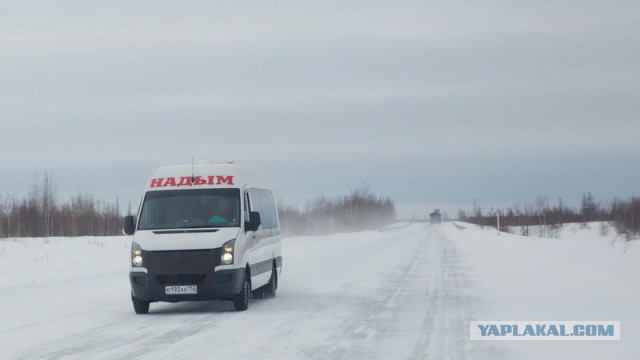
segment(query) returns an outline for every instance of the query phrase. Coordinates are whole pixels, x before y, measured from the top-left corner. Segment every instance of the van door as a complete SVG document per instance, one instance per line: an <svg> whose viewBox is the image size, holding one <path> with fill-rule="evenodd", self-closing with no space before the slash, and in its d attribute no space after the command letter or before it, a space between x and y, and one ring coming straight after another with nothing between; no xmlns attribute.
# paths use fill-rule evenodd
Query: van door
<svg viewBox="0 0 640 360"><path fill-rule="evenodd" d="M253 231L248 231L246 228L246 224L250 218L250 213L252 208L249 190L245 188L244 191L244 216L243 229L245 241L245 250L246 260L251 267L257 261L256 256L257 236L257 232ZM246 264L239 264L240 266L244 266Z"/></svg>

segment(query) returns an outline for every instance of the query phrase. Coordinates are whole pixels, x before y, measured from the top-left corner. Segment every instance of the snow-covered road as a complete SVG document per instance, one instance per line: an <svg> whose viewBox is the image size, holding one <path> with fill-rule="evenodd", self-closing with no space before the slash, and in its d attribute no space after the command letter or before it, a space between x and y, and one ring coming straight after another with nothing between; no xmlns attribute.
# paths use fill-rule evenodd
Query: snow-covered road
<svg viewBox="0 0 640 360"><path fill-rule="evenodd" d="M5 280L0 280L0 359L203 359L492 359L527 358L528 349L535 345L538 352L554 358L542 341L507 346L501 341L469 341L469 320L504 320L499 310L505 301L494 298L488 291L500 287L496 283L515 278L510 275L490 281L496 275L489 265L483 265L482 258L493 251L504 256L508 235L492 241L487 230L474 229L460 230L453 225L406 224L371 232L285 239L283 250L284 266L277 298L253 301L248 311L235 313L231 302L153 303L148 315L135 315L128 296L128 237L80 240L84 245L69 246L66 239L53 240L45 245L34 245L43 239L16 240L0 252L0 259L5 262L0 271ZM619 341L609 347L615 358L625 358L636 353L637 346ZM526 260L529 249L512 240L513 263ZM561 342L561 354L581 348L579 342ZM622 320L632 332L637 326L637 316L626 318L594 320ZM37 260L20 273L10 272L32 256ZM522 317L507 320L531 320L527 316L544 316L544 312L534 313L521 310ZM477 243L484 235L486 247L479 248ZM593 299L591 305L598 306L601 300ZM67 272L57 277L49 272ZM559 300L558 307L571 306ZM612 315L627 316L621 311Z"/></svg>

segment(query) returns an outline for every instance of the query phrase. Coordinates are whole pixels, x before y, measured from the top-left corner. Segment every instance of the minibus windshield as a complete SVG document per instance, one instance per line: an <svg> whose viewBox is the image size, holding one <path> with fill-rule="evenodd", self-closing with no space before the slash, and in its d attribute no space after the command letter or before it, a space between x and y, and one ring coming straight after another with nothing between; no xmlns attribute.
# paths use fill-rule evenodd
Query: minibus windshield
<svg viewBox="0 0 640 360"><path fill-rule="evenodd" d="M240 189L184 189L176 190L150 191L146 193L141 211L138 228L140 230L227 227L240 227Z"/></svg>

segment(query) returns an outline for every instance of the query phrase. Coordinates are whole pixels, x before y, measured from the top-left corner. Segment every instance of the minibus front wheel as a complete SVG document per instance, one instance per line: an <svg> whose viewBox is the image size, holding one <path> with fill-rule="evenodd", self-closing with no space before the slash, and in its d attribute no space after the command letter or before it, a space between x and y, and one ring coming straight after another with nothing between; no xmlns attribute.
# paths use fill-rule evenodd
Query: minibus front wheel
<svg viewBox="0 0 640 360"><path fill-rule="evenodd" d="M138 314L147 314L149 310L150 302L148 301L143 301L136 298L132 295L131 297L135 313Z"/></svg>
<svg viewBox="0 0 640 360"><path fill-rule="evenodd" d="M234 303L234 307L236 311L244 311L248 309L249 301L251 297L251 285L250 274L246 268L243 275L243 279L240 294L236 295L233 301Z"/></svg>

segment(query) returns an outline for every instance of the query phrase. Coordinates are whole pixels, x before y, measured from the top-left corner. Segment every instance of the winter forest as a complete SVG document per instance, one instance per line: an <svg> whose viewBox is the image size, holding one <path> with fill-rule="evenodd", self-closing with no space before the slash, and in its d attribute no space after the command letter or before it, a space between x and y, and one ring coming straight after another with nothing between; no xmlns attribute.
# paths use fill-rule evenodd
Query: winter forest
<svg viewBox="0 0 640 360"><path fill-rule="evenodd" d="M123 215L133 213L131 201L124 210L117 197L113 203L99 201L91 193L80 192L68 199L60 199L55 181L47 172L43 176L35 175L33 183L25 196L5 195L0 198L0 238L19 237L82 236L109 236L122 234ZM567 205L560 199L554 204L545 196L538 196L533 203L518 204L502 209L485 209L474 200L471 211L459 209L456 219L484 226L497 227L498 212L500 216L500 230L527 236L555 237L563 223L583 223L598 221L603 224L600 230L603 234L612 228L629 241L640 236L640 197L633 196L627 199L616 199L606 204L599 201L589 192L585 192L578 207ZM281 229L285 235L314 235L367 230L380 228L396 220L396 209L392 199L376 195L367 185L362 186L346 195L334 197L320 196L306 202L305 208L285 204L281 199L278 206Z"/></svg>
<svg viewBox="0 0 640 360"><path fill-rule="evenodd" d="M55 181L48 173L41 177L37 175L26 196L20 197L6 195L0 199L0 238L17 237L84 236L109 236L122 234L123 215L134 213L137 205L129 203L124 212L117 198L114 203L101 202L89 193L80 192L68 200L59 199L56 188ZM369 188L363 185L360 189L353 191L349 194L335 199L322 196L308 202L303 211L296 207L279 205L278 209L282 231L285 235L320 234L348 231L355 231L379 228L393 222L396 216L394 203L389 199L376 196Z"/></svg>
<svg viewBox="0 0 640 360"><path fill-rule="evenodd" d="M546 196L538 196L534 203L516 204L505 209L494 209L484 212L481 205L474 201L473 208L469 214L462 209L458 211L457 219L483 226L490 226L497 227L499 213L500 221L500 230L526 236L557 237L564 223L579 223L585 226L590 222L601 222L600 234L605 237L612 226L618 233L628 241L638 238L640 234L640 197L633 196L626 200L615 199L606 205L597 200L591 192L584 192L579 207L568 206L560 199L553 205Z"/></svg>

